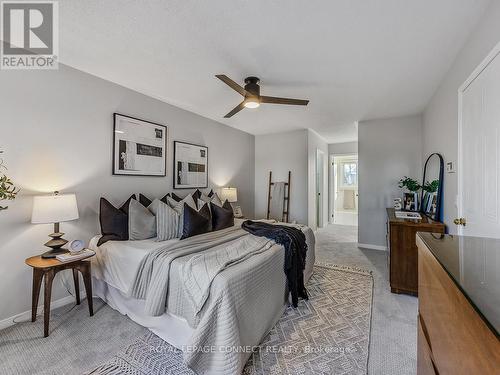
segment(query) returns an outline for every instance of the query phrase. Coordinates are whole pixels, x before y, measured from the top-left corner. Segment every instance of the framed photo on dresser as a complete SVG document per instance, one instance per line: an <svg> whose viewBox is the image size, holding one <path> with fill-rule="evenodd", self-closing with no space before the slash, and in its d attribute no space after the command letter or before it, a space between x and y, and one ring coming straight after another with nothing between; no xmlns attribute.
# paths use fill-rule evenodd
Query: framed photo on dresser
<svg viewBox="0 0 500 375"><path fill-rule="evenodd" d="M178 141L174 141L174 175L173 184L174 189L183 189L204 188L208 188L208 147Z"/></svg>
<svg viewBox="0 0 500 375"><path fill-rule="evenodd" d="M116 113L114 113L113 142L113 175L157 176L162 177L166 176L166 163L168 130L167 126Z"/></svg>

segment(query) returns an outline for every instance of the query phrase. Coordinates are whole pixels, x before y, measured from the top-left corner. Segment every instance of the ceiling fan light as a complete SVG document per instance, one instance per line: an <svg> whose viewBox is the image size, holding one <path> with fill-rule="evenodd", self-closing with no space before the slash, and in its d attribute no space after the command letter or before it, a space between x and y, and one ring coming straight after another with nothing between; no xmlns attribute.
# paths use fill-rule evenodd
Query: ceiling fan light
<svg viewBox="0 0 500 375"><path fill-rule="evenodd" d="M244 105L247 108L253 109L258 107L260 106L260 102L258 98L254 97L248 97L250 98L246 98Z"/></svg>

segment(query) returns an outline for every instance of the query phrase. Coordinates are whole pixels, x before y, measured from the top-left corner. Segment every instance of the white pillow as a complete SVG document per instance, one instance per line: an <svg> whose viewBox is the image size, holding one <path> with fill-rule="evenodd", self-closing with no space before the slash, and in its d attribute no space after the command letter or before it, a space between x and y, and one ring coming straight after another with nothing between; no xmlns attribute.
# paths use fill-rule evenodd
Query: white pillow
<svg viewBox="0 0 500 375"><path fill-rule="evenodd" d="M157 199L155 199L148 208L152 212L156 215L156 227L157 237L156 241L163 241L171 239L178 237L180 216L177 212L168 205L161 201Z"/></svg>

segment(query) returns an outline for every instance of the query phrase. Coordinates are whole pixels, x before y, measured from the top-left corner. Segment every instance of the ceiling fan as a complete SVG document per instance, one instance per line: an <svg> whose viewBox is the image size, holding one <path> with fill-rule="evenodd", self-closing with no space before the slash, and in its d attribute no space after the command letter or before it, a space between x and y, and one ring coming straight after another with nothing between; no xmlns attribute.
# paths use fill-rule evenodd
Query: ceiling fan
<svg viewBox="0 0 500 375"><path fill-rule="evenodd" d="M309 100L305 100L285 98L266 96L261 96L259 83L260 79L256 77L247 77L244 81L246 86L243 87L225 75L217 75L215 76L221 80L244 97L244 99L241 103L223 117L230 118L244 108L255 108L259 107L261 103L294 105L301 105L306 106L309 102Z"/></svg>

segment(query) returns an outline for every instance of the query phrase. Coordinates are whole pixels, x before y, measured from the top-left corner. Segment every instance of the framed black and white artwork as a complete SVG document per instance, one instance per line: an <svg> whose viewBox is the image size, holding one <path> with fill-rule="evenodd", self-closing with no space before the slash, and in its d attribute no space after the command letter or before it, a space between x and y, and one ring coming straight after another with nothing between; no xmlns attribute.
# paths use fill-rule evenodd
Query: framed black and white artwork
<svg viewBox="0 0 500 375"><path fill-rule="evenodd" d="M205 146L197 145L178 141L174 141L174 189L181 189L204 188L208 187L208 148Z"/></svg>
<svg viewBox="0 0 500 375"><path fill-rule="evenodd" d="M159 176L162 177L166 176L167 135L167 126L115 113L114 114L113 151L113 175Z"/></svg>

